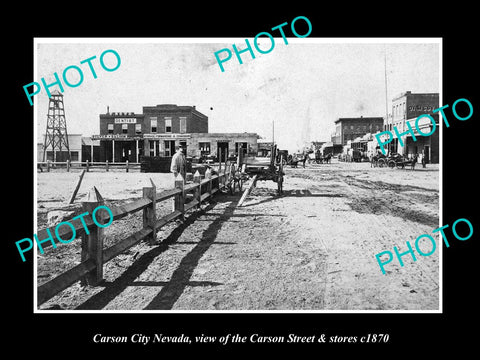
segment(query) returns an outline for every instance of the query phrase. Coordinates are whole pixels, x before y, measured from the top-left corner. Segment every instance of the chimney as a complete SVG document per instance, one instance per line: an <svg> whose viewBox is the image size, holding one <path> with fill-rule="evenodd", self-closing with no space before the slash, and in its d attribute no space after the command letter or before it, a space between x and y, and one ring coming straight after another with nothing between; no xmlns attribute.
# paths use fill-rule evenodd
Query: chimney
<svg viewBox="0 0 480 360"><path fill-rule="evenodd" d="M107 116L109 113L109 106L107 104Z"/></svg>

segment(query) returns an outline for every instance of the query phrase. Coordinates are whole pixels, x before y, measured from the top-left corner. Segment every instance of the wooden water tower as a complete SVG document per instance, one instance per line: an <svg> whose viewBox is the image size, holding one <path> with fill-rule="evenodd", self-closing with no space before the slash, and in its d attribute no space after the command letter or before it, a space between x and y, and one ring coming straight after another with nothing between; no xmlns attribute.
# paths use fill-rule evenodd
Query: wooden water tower
<svg viewBox="0 0 480 360"><path fill-rule="evenodd" d="M44 149L43 157L43 161L47 161L47 151L51 151L53 156L53 162L61 162L71 160L68 138L66 121L63 100L63 96L57 89L51 93L49 101L46 130L43 151Z"/></svg>

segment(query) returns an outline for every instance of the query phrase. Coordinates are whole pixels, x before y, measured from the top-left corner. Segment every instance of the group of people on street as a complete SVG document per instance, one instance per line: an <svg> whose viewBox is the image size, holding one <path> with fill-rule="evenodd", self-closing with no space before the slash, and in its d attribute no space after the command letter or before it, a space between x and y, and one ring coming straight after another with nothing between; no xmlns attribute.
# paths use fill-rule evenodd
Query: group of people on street
<svg viewBox="0 0 480 360"><path fill-rule="evenodd" d="M173 174L175 179L179 173L182 175L183 179L186 179L186 158L182 147L177 145L175 148L176 152L172 157L170 170ZM417 161L422 164L422 168L426 168L426 159L425 154L423 148L421 153L417 155ZM305 164L308 159L308 155L306 152L301 159L303 167L305 169Z"/></svg>

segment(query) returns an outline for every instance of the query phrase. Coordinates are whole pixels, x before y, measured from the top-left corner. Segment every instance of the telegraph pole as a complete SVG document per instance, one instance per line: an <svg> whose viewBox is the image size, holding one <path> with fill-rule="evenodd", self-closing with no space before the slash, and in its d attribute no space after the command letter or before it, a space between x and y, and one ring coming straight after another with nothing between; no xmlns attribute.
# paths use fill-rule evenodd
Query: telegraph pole
<svg viewBox="0 0 480 360"><path fill-rule="evenodd" d="M388 101L387 82L387 76L386 57L386 47L385 45L384 52L384 67L385 87L385 96L386 114L385 112L386 118L385 116L387 126L388 128L388 121L389 123L388 116ZM389 155L391 146L391 142L390 144L389 142L387 150L387 155ZM386 129L384 130L388 130L390 129Z"/></svg>

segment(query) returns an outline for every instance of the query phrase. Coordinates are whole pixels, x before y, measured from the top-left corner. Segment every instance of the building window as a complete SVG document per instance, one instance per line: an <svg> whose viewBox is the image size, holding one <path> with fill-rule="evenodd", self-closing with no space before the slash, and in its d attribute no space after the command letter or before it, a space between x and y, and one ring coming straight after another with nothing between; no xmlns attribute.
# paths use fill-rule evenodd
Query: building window
<svg viewBox="0 0 480 360"><path fill-rule="evenodd" d="M108 134L113 134L114 130L114 124L112 123L107 125Z"/></svg>
<svg viewBox="0 0 480 360"><path fill-rule="evenodd" d="M180 133L186 133L186 117L181 117L179 118L180 120Z"/></svg>
<svg viewBox="0 0 480 360"><path fill-rule="evenodd" d="M142 133L141 124L135 124L135 133L138 135Z"/></svg>
<svg viewBox="0 0 480 360"><path fill-rule="evenodd" d="M72 151L70 152L71 160L72 161L78 161L79 159L79 152L77 151Z"/></svg>
<svg viewBox="0 0 480 360"><path fill-rule="evenodd" d="M209 155L211 150L210 149L210 142L199 142L199 149L200 151L202 156L205 155Z"/></svg>
<svg viewBox="0 0 480 360"><path fill-rule="evenodd" d="M127 134L128 132L128 124L122 124L122 132L123 134Z"/></svg>
<svg viewBox="0 0 480 360"><path fill-rule="evenodd" d="M171 117L167 118L166 116L165 121L165 133L171 133L172 131L172 122Z"/></svg>
<svg viewBox="0 0 480 360"><path fill-rule="evenodd" d="M156 133L157 131L157 117L152 117L150 118L151 126L151 131L152 133Z"/></svg>

